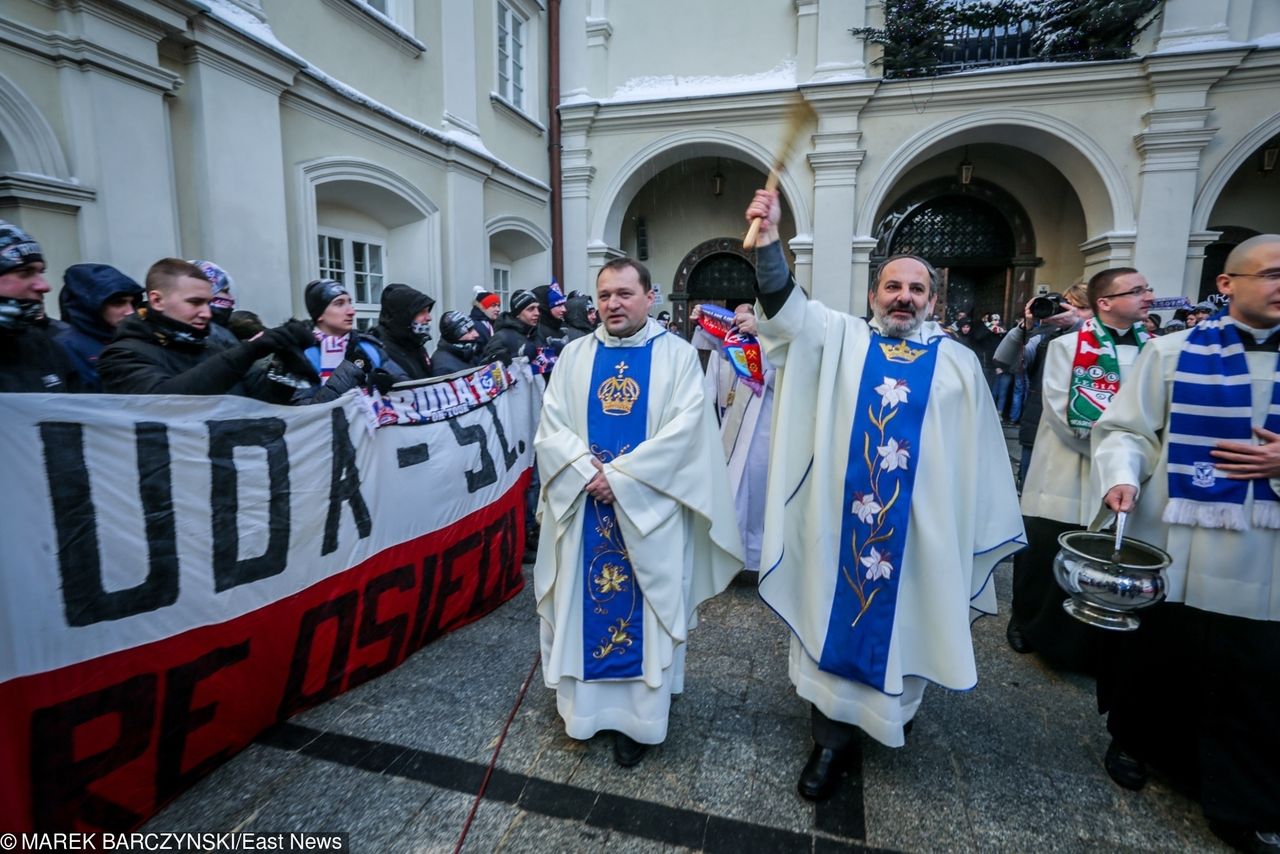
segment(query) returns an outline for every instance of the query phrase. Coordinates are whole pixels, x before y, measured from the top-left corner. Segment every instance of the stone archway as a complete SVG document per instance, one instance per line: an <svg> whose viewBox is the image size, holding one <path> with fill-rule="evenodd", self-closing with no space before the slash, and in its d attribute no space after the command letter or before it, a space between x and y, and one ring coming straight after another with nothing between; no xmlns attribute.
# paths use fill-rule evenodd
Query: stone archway
<svg viewBox="0 0 1280 854"><path fill-rule="evenodd" d="M680 263L672 287L672 320L678 323L686 336L690 333L688 318L689 302L711 301L731 308L743 302L754 302L755 267L748 254L742 247L742 239L735 237L718 237L700 243L689 252Z"/></svg>
<svg viewBox="0 0 1280 854"><path fill-rule="evenodd" d="M1035 250L1035 237L1030 220L1020 203L1000 186L979 180L963 186L954 178L941 178L921 184L899 197L878 224L875 234L877 242L870 259L872 269L893 253L917 254L929 260L942 274L938 310L969 310L979 315L998 310L1006 319L1029 298L1035 268L1042 263Z"/></svg>

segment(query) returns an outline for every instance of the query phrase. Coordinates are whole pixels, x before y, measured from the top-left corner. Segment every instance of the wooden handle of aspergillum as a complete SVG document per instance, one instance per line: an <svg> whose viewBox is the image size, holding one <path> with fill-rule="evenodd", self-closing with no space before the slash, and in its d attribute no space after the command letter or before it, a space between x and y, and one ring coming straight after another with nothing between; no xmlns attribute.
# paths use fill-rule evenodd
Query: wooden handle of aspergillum
<svg viewBox="0 0 1280 854"><path fill-rule="evenodd" d="M744 250L749 250L754 249L763 223L763 218L754 218L751 223L748 231L743 240L743 246ZM775 190L779 182L779 167L771 170L766 181L765 189L769 191Z"/></svg>

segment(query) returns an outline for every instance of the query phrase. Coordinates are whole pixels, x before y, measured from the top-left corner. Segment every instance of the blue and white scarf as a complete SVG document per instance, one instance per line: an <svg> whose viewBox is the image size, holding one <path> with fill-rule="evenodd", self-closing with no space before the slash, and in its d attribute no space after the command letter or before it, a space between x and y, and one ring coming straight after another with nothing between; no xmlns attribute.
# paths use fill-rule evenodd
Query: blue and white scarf
<svg viewBox="0 0 1280 854"><path fill-rule="evenodd" d="M1280 499L1265 478L1250 480L1230 479L1217 469L1210 452L1219 441L1252 442L1252 383L1239 331L1223 310L1195 326L1179 355L1174 379L1168 437L1168 480L1169 502L1163 514L1164 522L1206 528L1249 529L1244 509L1249 492L1253 488L1252 526L1280 530ZM1275 383L1264 426L1267 430L1280 431L1280 383Z"/></svg>

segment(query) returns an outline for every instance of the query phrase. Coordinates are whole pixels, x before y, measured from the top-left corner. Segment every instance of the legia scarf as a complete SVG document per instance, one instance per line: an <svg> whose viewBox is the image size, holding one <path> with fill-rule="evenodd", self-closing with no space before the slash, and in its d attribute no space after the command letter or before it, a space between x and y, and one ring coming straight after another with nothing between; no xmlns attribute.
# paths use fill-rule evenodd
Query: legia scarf
<svg viewBox="0 0 1280 854"><path fill-rule="evenodd" d="M1178 358L1173 387L1168 440L1168 488L1170 499L1162 517L1166 523L1245 531L1249 526L1244 509L1249 490L1253 490L1252 526L1280 530L1280 500L1265 478L1250 480L1229 479L1217 470L1209 453L1218 441L1252 442L1252 386L1244 349L1237 327L1221 311L1193 328ZM1280 432L1280 383L1274 383L1264 428Z"/></svg>
<svg viewBox="0 0 1280 854"><path fill-rule="evenodd" d="M1095 319L1089 319L1078 333L1067 403L1067 422L1079 438L1086 438L1120 387L1120 371L1115 343L1107 327ZM1140 350L1145 344L1149 336L1140 326L1133 329Z"/></svg>

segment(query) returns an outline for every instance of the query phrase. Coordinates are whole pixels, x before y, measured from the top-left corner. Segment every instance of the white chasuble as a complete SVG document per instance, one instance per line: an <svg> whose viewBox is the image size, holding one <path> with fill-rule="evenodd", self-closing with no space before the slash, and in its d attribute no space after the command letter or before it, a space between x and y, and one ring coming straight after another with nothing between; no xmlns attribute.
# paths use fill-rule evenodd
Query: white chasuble
<svg viewBox="0 0 1280 854"><path fill-rule="evenodd" d="M929 322L908 340L921 345L936 341L936 358L917 443L901 461L916 468L902 553L892 556L897 583L880 685L865 684L821 669L838 586L860 580L845 572L851 565L859 573L883 572L881 564L855 560L840 536L846 513L861 511L843 506L850 467L864 462L850 459L854 412L873 329L866 321L827 308L796 289L778 314L759 323L760 338L777 373L760 585L761 596L793 630L790 676L799 694L833 719L855 724L887 746L903 745L902 727L914 714L927 680L958 690L971 689L977 680L970 630L971 618L997 610L992 575L996 563L1026 545L1009 456L988 386L975 355Z"/></svg>
<svg viewBox="0 0 1280 854"><path fill-rule="evenodd" d="M644 329L627 339L612 338L602 327L564 347L547 387L535 446L542 486L538 509L541 531L533 581L538 613L542 619L542 662L545 684L557 688L557 703L569 736L582 739L604 729L617 730L642 743L656 744L665 739L670 696L683 688L683 646L696 620L696 606L725 588L742 565L741 549L715 417L702 389L702 374L695 349L650 320ZM640 444L604 463L604 471L615 497L616 520L643 603L641 665L638 678L585 680L583 626L583 527L591 505L582 489L596 473L588 443L588 403L597 348L632 348L651 345L646 407L647 436Z"/></svg>

